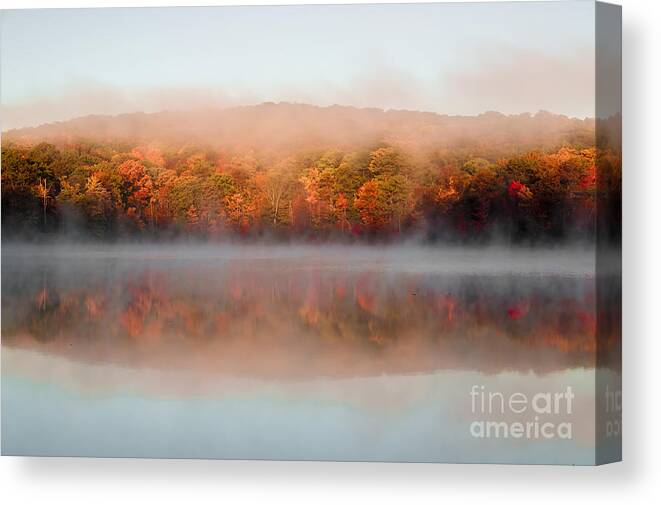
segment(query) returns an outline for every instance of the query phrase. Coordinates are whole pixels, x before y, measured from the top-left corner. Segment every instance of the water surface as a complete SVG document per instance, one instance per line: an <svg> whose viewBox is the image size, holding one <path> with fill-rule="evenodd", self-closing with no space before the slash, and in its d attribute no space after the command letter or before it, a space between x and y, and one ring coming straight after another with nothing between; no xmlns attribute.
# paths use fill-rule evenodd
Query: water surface
<svg viewBox="0 0 661 505"><path fill-rule="evenodd" d="M592 463L594 459L594 403L595 328L594 255L590 250L452 249L412 247L212 246L180 247L112 246L80 248L61 246L4 246L2 257L2 447L5 454L230 458L428 461L480 461ZM474 439L468 428L477 415L471 411L470 390L476 384L504 393L564 390L569 385L580 400L570 418L574 428L571 440Z"/></svg>

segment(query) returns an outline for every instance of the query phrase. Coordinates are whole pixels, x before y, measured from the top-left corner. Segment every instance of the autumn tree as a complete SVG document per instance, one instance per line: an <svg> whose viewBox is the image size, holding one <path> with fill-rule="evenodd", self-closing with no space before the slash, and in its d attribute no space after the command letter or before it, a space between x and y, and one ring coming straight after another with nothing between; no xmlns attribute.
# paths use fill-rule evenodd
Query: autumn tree
<svg viewBox="0 0 661 505"><path fill-rule="evenodd" d="M399 153L393 147L383 147L378 149L377 149L370 154L370 159L368 169L373 176L390 175L394 175L400 172L402 167L402 161Z"/></svg>
<svg viewBox="0 0 661 505"><path fill-rule="evenodd" d="M41 178L36 188L37 193L42 202L43 214L43 222L44 230L46 227L46 214L48 202L51 197L50 194L53 188L49 184L45 178Z"/></svg>
<svg viewBox="0 0 661 505"><path fill-rule="evenodd" d="M138 229L143 229L150 219L153 223L155 203L153 199L154 191L153 182L144 165L136 160L128 160L117 166L117 171L122 179L121 195L125 213Z"/></svg>
<svg viewBox="0 0 661 505"><path fill-rule="evenodd" d="M81 204L87 220L87 226L94 236L102 238L108 230L108 225L111 218L112 210L111 200L108 192L100 182L97 176L93 174L88 180L83 194L81 200Z"/></svg>
<svg viewBox="0 0 661 505"><path fill-rule="evenodd" d="M198 213L203 193L203 184L200 179L192 175L181 175L172 181L168 194L168 205L172 212L174 220L181 225L186 226L190 220L190 216L194 211Z"/></svg>
<svg viewBox="0 0 661 505"><path fill-rule="evenodd" d="M279 162L260 179L266 198L270 206L270 212L273 226L276 226L282 218L282 211L286 200L291 197L293 191L296 183L296 174L294 168L295 160L290 157Z"/></svg>
<svg viewBox="0 0 661 505"><path fill-rule="evenodd" d="M359 217L357 209L353 205L355 196L358 190L372 175L368 168L370 159L368 151L363 152L352 152L344 155L341 161L335 170L334 185L334 195L344 194L348 201L346 212L348 221L358 221Z"/></svg>
<svg viewBox="0 0 661 505"><path fill-rule="evenodd" d="M31 147L4 143L2 151L2 224L7 233L26 231L30 233L81 228L99 237L115 234L197 234L217 237L224 233L259 234L272 230L295 237L324 236L361 227L372 235L386 237L424 226L430 239L473 239L502 233L516 241L566 238L575 233L594 233L597 198L616 215L621 187L621 159L615 153L602 153L598 179L595 147L566 145L554 151L537 150L515 153L477 145L451 147L440 145L425 151L408 144L353 145L347 152L332 146L300 146L284 145L267 149L247 145L225 146L222 150L190 144L155 145L128 141L100 143L68 140L59 146L43 143Z"/></svg>
<svg viewBox="0 0 661 505"><path fill-rule="evenodd" d="M361 222L369 231L373 233L384 229L388 222L388 212L384 193L380 186L379 181L372 179L362 185L357 192L354 204L360 215Z"/></svg>
<svg viewBox="0 0 661 505"><path fill-rule="evenodd" d="M235 230L243 234L247 233L253 223L256 212L256 206L249 193L243 192L236 192L226 198L225 202L228 218L230 223Z"/></svg>

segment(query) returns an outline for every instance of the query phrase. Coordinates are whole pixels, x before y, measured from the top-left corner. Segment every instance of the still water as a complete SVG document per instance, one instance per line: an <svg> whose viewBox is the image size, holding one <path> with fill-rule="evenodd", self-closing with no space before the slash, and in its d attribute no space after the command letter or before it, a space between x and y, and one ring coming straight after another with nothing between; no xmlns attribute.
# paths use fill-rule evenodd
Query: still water
<svg viewBox="0 0 661 505"><path fill-rule="evenodd" d="M95 247L3 245L2 260L2 448L3 454L278 459L549 462L587 464L594 462L594 405L595 325L594 250L429 249L421 247L206 246L174 247L117 246ZM547 414L540 421L571 421L572 438L475 438L470 423L485 418L512 421L504 410L477 413L470 393L476 386L506 397L514 393L557 392L571 388L576 398L571 414Z"/></svg>

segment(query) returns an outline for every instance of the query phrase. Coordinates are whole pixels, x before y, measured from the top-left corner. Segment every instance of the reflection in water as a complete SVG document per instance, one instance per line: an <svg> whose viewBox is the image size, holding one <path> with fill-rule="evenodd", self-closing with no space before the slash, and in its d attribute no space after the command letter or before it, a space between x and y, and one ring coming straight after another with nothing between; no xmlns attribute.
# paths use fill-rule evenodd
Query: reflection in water
<svg viewBox="0 0 661 505"><path fill-rule="evenodd" d="M471 383L505 384L509 390L569 385L585 397L574 440L561 443L508 443L512 461L545 460L589 463L594 443L588 406L593 402L595 351L595 294L588 253L557 253L557 272L541 271L524 258L502 251L466 252L345 250L291 249L291 253L244 248L224 254L180 253L169 255L142 249L60 254L35 249L5 248L2 264L3 446L14 453L207 457L461 461L503 461L501 441L477 445L466 439L466 402ZM42 418L57 419L59 443L52 441L43 425ZM73 418L77 431L91 430L77 443L67 438ZM183 432L186 424L194 426L209 445ZM142 445L120 440L128 434L144 441ZM98 441L101 428L114 443ZM145 437L145 421L154 431Z"/></svg>
<svg viewBox="0 0 661 505"><path fill-rule="evenodd" d="M24 257L4 259L3 312L3 339L6 346L36 349L84 361L164 368L203 368L227 374L282 377L336 376L420 372L451 368L497 372L503 370L532 370L541 372L579 366L593 366L595 345L594 282L590 277L506 274L472 275L468 272L398 271L385 261L379 268L361 269L359 264L344 269L342 264L296 258L245 260L239 258L190 262L105 259L59 263Z"/></svg>

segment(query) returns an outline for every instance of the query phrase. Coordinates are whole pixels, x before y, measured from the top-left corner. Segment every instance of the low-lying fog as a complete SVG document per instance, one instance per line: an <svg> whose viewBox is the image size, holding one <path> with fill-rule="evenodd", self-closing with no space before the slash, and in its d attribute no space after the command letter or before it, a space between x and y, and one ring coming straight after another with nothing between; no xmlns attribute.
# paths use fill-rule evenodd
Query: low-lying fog
<svg viewBox="0 0 661 505"><path fill-rule="evenodd" d="M595 261L595 250L593 246L578 246L549 248L490 246L486 247L451 246L345 245L306 245L275 244L269 245L201 244L186 245L178 244L123 244L109 245L72 244L62 243L46 245L7 243L2 246L3 256L14 261L27 261L48 262L55 268L71 268L71 261L113 260L130 261L163 261L167 260L196 261L221 261L240 260L245 261L288 260L301 267L308 264L324 265L330 268L403 271L412 272L485 274L504 274L508 273L529 274L594 275Z"/></svg>

